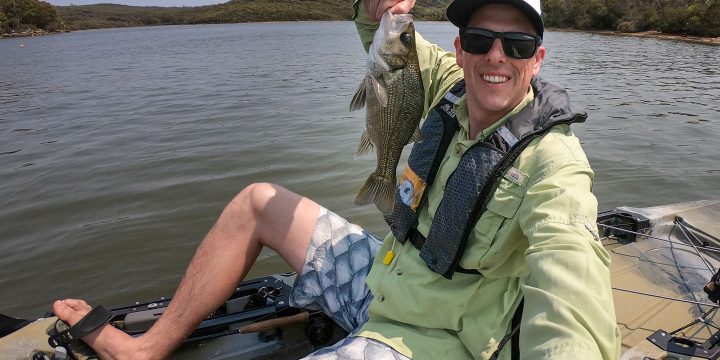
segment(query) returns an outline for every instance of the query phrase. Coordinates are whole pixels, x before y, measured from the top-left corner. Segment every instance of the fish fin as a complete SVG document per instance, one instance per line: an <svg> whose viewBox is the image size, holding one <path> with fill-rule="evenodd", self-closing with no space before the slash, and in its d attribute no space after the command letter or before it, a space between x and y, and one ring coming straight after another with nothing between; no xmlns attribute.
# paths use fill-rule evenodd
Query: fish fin
<svg viewBox="0 0 720 360"><path fill-rule="evenodd" d="M360 84L360 85L353 97L351 101L349 111L353 111L361 109L365 106L366 100L366 85L367 81L365 78Z"/></svg>
<svg viewBox="0 0 720 360"><path fill-rule="evenodd" d="M420 128L418 127L417 127L414 132L413 134L410 142L413 142L418 143L422 142L422 136L420 132Z"/></svg>
<svg viewBox="0 0 720 360"><path fill-rule="evenodd" d="M384 214L388 214L392 212L394 207L395 199L395 192L396 188L395 179L386 180L381 186L375 198L374 202L378 209Z"/></svg>
<svg viewBox="0 0 720 360"><path fill-rule="evenodd" d="M369 137L366 130L365 132L364 130L361 137L359 146L357 151L356 156L361 156L369 154L374 148L374 146Z"/></svg>
<svg viewBox="0 0 720 360"><path fill-rule="evenodd" d="M385 81L382 78L370 77L370 81L372 82L372 86L377 99L382 107L387 107L388 103L388 98Z"/></svg>
<svg viewBox="0 0 720 360"><path fill-rule="evenodd" d="M354 202L357 205L363 205L371 203L374 203L383 214L387 214L392 212L394 206L395 186L395 178L387 179L372 173L367 179L356 195Z"/></svg>

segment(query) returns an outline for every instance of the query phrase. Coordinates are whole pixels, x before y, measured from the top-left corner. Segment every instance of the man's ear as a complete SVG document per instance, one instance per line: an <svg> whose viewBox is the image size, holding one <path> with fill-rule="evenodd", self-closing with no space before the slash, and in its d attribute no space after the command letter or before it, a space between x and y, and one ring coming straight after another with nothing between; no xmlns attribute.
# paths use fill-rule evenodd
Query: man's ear
<svg viewBox="0 0 720 360"><path fill-rule="evenodd" d="M463 51L461 47L460 38L459 36L456 36L454 43L456 54L456 62L460 68L463 68Z"/></svg>
<svg viewBox="0 0 720 360"><path fill-rule="evenodd" d="M535 62L533 65L533 76L537 76L539 74L542 63L546 54L546 49L544 46L540 46L537 51L535 57Z"/></svg>

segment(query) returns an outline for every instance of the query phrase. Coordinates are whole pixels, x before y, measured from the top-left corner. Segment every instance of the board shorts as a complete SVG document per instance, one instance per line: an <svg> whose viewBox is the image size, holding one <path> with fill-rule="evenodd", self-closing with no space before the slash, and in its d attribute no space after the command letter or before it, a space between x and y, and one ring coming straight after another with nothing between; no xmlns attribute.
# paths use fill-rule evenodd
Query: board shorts
<svg viewBox="0 0 720 360"><path fill-rule="evenodd" d="M410 360L382 342L355 335L368 319L368 308L373 297L365 281L377 253L383 240L369 233L327 209L321 207L306 254L304 265L294 284L290 297L290 303L293 307L322 311L351 335L333 345L319 350L303 358L307 360L324 360L387 359Z"/></svg>

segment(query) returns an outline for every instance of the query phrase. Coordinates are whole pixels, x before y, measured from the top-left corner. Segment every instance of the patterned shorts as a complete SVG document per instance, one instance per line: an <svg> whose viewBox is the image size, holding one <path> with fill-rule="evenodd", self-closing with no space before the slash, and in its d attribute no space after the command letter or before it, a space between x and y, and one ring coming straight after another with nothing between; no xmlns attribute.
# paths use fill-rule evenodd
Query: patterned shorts
<svg viewBox="0 0 720 360"><path fill-rule="evenodd" d="M357 225L351 224L336 214L321 207L306 255L304 266L294 285L290 298L291 305L295 307L322 311L352 335L335 344L317 351L307 356L305 360L336 359L341 360L370 359L387 359L410 360L385 344L368 338L353 336L368 319L368 307L373 297L365 282L366 278L382 240L366 232Z"/></svg>

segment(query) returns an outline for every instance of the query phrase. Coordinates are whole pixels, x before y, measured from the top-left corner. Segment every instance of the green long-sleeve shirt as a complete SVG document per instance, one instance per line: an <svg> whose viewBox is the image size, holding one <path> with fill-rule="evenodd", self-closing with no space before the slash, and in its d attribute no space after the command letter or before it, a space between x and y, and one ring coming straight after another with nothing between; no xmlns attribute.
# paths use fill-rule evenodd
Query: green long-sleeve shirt
<svg viewBox="0 0 720 360"><path fill-rule="evenodd" d="M488 359L510 328L510 321L522 297L525 301L520 334L520 350L522 359L617 359L620 353L620 333L616 324L610 282L610 257L598 240L596 231L597 201L591 191L594 174L578 140L565 124L529 144L514 164L513 176L504 177L472 232L459 266L480 271L482 275L455 273L451 281L430 270L410 243L394 243L395 258L390 265L383 264L384 254L393 247L394 237L389 233L366 280L375 298L369 307L369 320L357 334L385 342L401 353L414 359ZM473 139L469 139L467 107L463 96L454 109L461 127L453 139L441 164L436 180L429 189L427 204L420 210L418 231L426 236L443 194L445 183L458 164L464 151L490 134L509 117L534 99L530 90L525 99L508 115ZM463 75L452 52L446 52L417 35L417 48L425 94L425 114ZM367 51L377 25L356 2L355 22L361 39ZM500 359L510 359L510 350L505 348Z"/></svg>

